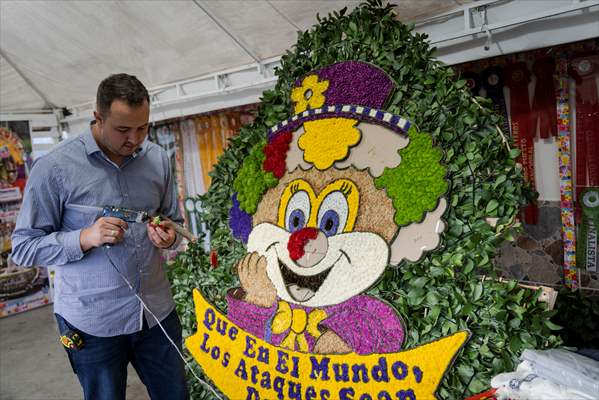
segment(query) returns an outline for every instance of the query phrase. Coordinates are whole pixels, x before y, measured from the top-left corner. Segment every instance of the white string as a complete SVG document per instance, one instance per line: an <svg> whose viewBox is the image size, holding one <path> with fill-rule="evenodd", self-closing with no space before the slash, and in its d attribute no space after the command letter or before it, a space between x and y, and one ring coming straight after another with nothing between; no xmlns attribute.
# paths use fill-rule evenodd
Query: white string
<svg viewBox="0 0 599 400"><path fill-rule="evenodd" d="M176 344L168 334L157 317L155 315L149 308L142 299L137 293L131 284L123 274L119 270L113 262L108 253L109 246L104 246L104 251L107 258L112 266L125 282L135 296L140 302L144 308L156 321L158 325L164 334L175 349L184 363L186 365L197 380L202 385L212 392L213 395L219 400L223 400L212 387L212 386L205 381L200 378L195 372L192 365L188 363Z"/></svg>

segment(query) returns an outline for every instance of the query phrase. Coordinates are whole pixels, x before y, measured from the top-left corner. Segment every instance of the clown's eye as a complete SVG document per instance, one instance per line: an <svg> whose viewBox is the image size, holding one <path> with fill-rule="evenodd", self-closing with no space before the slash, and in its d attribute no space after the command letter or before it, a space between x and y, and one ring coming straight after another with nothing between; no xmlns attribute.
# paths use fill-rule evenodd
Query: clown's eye
<svg viewBox="0 0 599 400"><path fill-rule="evenodd" d="M310 214L310 202L308 194L304 191L298 191L290 198L286 208L285 219L285 227L289 232L293 232L304 227Z"/></svg>
<svg viewBox="0 0 599 400"><path fill-rule="evenodd" d="M343 232L348 219L348 203L346 198L340 191L336 191L329 194L322 202L318 214L318 228L328 237Z"/></svg>

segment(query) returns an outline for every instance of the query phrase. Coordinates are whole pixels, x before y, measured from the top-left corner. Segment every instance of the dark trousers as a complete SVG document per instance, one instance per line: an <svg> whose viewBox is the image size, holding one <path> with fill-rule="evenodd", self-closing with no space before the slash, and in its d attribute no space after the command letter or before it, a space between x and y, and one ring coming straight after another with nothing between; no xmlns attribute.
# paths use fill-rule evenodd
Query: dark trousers
<svg viewBox="0 0 599 400"><path fill-rule="evenodd" d="M150 330L144 318L143 329L136 333L111 337L101 337L93 336L77 330L59 315L55 314L61 334L69 330L77 331L83 339L83 348L76 350L67 349L72 366L83 388L85 400L125 400L128 362L131 362L141 380L145 385L152 400L185 400L189 398L186 382L184 364L176 351L157 324ZM179 319L175 311L160 322L175 343L181 348L182 340L182 331Z"/></svg>

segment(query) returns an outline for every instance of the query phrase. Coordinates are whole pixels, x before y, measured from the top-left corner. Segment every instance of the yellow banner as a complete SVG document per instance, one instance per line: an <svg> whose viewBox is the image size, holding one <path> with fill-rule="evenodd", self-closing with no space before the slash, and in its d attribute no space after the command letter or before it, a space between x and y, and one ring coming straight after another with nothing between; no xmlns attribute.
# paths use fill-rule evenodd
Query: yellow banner
<svg viewBox="0 0 599 400"><path fill-rule="evenodd" d="M186 339L186 345L205 373L222 393L232 400L289 399L300 400L401 400L434 399L437 386L459 350L469 337L469 332L461 332L415 348L395 353L360 355L354 353L342 355L321 355L297 352L274 346L246 332L231 322L202 296L199 290L194 289L193 295L195 304L198 332Z"/></svg>

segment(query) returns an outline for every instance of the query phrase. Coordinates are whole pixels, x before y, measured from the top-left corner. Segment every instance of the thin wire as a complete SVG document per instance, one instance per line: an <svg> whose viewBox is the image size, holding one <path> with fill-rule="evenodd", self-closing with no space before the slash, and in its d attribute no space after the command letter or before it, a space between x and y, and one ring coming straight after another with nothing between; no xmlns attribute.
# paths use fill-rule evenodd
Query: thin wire
<svg viewBox="0 0 599 400"><path fill-rule="evenodd" d="M138 294L126 277L122 274L113 262L111 258L108 253L109 246L104 246L104 251L107 258L112 266L125 282L135 296L140 302L144 308L156 321L158 325L164 334L172 345L176 350L180 357L200 384L210 390L215 397L219 400L223 400L212 387L212 386L198 376L195 372L192 365L187 361L179 349L179 348L168 334L157 317L155 315L149 308Z"/></svg>
<svg viewBox="0 0 599 400"><path fill-rule="evenodd" d="M556 284L552 284L540 282L523 280L519 280L516 282L527 284L531 284L544 286L561 289L565 287L565 285ZM584 290L588 291L599 292L599 288L587 287L577 287L576 291L577 290Z"/></svg>

